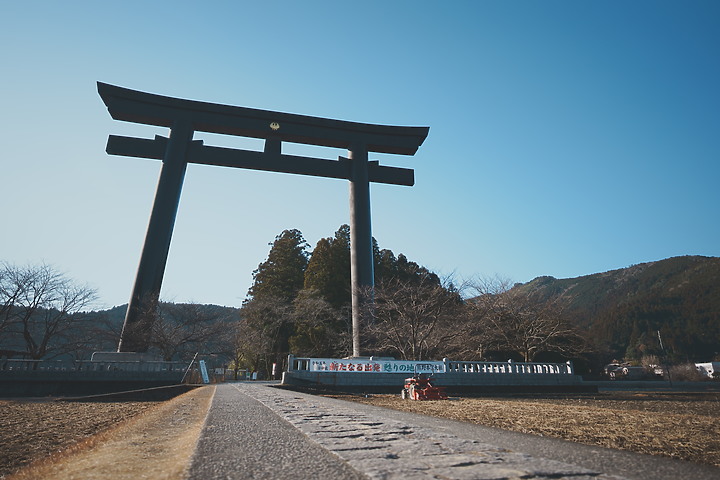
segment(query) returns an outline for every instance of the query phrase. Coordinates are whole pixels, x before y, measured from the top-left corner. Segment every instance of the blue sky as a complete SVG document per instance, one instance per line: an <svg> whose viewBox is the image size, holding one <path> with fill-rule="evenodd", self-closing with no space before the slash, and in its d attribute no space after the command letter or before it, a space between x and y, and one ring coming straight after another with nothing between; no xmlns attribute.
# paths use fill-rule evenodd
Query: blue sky
<svg viewBox="0 0 720 480"><path fill-rule="evenodd" d="M713 1L670 2L637 0L632 2L523 1L275 2L0 2L0 41L3 46L0 85L0 172L4 218L0 243L0 260L21 264L46 262L99 291L98 308L126 303L132 287L160 167L157 161L109 156L103 152L109 133L151 138L168 130L113 121L96 93L96 80L169 96L370 123L430 126L430 135L415 156L370 155L384 164L415 169L416 186L371 186L373 234L380 244L443 275L465 278L498 275L522 283L544 274L566 279L679 255L720 256L720 3ZM347 181L192 165L187 172L162 292L165 300L240 305L252 281L252 271L266 258L270 243L283 229L298 228L312 246L349 220ZM258 143L198 134L208 144L258 148ZM306 149L289 145L284 151L335 158L346 151Z"/></svg>

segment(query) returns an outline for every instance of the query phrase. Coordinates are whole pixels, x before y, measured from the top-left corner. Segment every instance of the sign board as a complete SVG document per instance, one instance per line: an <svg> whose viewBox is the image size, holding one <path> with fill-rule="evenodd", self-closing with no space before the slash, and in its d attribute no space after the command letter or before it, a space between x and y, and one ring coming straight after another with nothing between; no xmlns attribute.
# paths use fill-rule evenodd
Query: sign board
<svg viewBox="0 0 720 480"><path fill-rule="evenodd" d="M347 359L310 358L309 361L309 371L343 372L366 373L401 373L405 374L426 373L445 373L445 364L441 361L414 361L392 360Z"/></svg>
<svg viewBox="0 0 720 480"><path fill-rule="evenodd" d="M209 384L210 382L207 369L206 364L204 360L200 360L199 363L200 370L202 378L204 384Z"/></svg>

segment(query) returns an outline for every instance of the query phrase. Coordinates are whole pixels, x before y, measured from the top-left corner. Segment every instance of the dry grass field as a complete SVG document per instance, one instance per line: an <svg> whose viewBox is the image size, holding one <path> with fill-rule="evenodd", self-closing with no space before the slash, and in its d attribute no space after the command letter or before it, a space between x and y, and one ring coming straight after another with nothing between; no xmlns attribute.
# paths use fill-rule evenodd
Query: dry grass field
<svg viewBox="0 0 720 480"><path fill-rule="evenodd" d="M452 398L446 401L420 401L402 400L399 395L377 395L367 398L355 396L336 397L399 410L446 418L514 431L560 438L575 442L649 454L666 456L720 467L720 392L687 393L671 392L615 392L594 394L532 397Z"/></svg>
<svg viewBox="0 0 720 480"><path fill-rule="evenodd" d="M82 479L107 480L150 478L156 480L182 480L185 474L216 388L209 386L195 389L166 401L141 404L135 403L55 403L28 405L14 405L17 412L36 414L52 419L47 429L30 426L33 435L17 436L8 450L16 454L14 459L6 455L3 469L11 471L9 478L13 480L33 480L44 479L63 480ZM35 451L29 465L18 464L20 457L31 448ZM78 440L78 429L82 423L88 433L95 425L96 433ZM64 438L64 446L56 451L57 445L51 437ZM101 423L107 415L116 418L112 425ZM62 420L54 415L59 413L63 415Z"/></svg>
<svg viewBox="0 0 720 480"><path fill-rule="evenodd" d="M0 475L0 479L33 461L48 457L66 449L73 445L87 440L94 435L133 417L155 406L159 402L84 402L22 401L0 401Z"/></svg>

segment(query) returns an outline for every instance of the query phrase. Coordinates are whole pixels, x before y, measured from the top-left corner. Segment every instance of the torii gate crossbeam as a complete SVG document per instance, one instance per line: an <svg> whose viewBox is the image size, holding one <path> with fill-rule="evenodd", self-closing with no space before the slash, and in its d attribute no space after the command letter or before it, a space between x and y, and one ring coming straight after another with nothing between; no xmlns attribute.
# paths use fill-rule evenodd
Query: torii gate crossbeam
<svg viewBox="0 0 720 480"><path fill-rule="evenodd" d="M106 150L108 154L163 160L160 176L135 282L126 315L118 351L129 352L147 351L153 310L158 300L187 164L193 163L344 179L350 180L351 274L353 333L353 356L360 356L360 319L367 300L363 295L364 289L373 287L373 266L369 182L411 186L415 183L413 170L379 165L378 161L368 161L368 152L413 155L426 138L429 128L374 125L187 100L151 94L98 82L98 91L113 119L170 128L170 138L156 136L154 140L110 135ZM192 139L195 131L265 139L264 152L208 146ZM282 141L348 149L349 157L330 160L281 154Z"/></svg>

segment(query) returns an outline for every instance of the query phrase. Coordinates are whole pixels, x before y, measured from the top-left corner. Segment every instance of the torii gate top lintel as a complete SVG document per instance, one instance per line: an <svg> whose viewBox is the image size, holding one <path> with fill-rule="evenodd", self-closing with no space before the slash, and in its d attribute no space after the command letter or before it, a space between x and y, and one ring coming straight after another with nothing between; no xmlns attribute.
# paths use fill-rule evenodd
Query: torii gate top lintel
<svg viewBox="0 0 720 480"><path fill-rule="evenodd" d="M176 120L183 119L190 121L193 130L205 132L291 142L352 150L354 145L363 145L368 152L414 155L427 136L430 127L393 126L361 123L212 103L182 99L143 92L103 83L97 82L98 92L113 119L130 122L171 128Z"/></svg>

